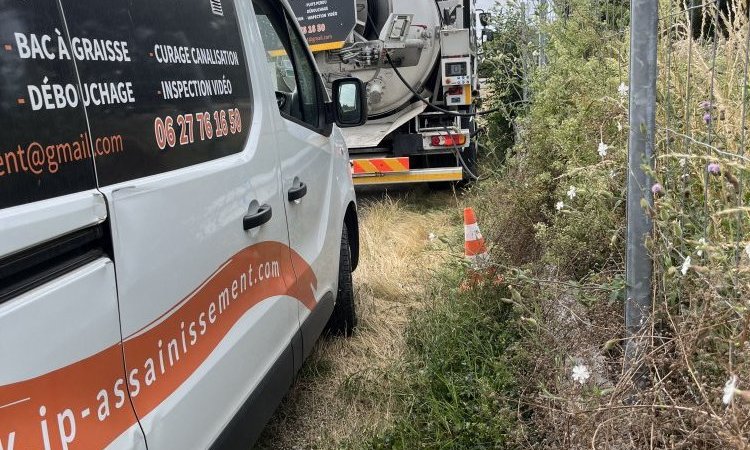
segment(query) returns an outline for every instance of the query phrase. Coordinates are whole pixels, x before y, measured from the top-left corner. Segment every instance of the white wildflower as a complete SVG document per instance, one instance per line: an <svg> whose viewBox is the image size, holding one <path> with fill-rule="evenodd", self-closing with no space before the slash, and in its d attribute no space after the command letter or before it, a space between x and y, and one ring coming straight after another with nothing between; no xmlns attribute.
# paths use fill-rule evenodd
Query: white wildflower
<svg viewBox="0 0 750 450"><path fill-rule="evenodd" d="M682 158L679 160L679 164L681 168L683 168L685 167L687 163L687 159L686 158Z"/></svg>
<svg viewBox="0 0 750 450"><path fill-rule="evenodd" d="M577 382L583 385L590 377L590 372L588 368L584 365L580 364L573 367L572 372L572 379Z"/></svg>
<svg viewBox="0 0 750 450"><path fill-rule="evenodd" d="M684 261L681 267L681 272L683 276L686 275L691 266L691 258L689 255Z"/></svg>
<svg viewBox="0 0 750 450"><path fill-rule="evenodd" d="M607 154L609 147L608 145L602 142L600 142L598 147L598 151L599 155L603 158L607 156Z"/></svg>
<svg viewBox="0 0 750 450"><path fill-rule="evenodd" d="M621 123L621 121L620 123L618 120L617 125L618 132L622 132L623 131L623 127Z"/></svg>
<svg viewBox="0 0 750 450"><path fill-rule="evenodd" d="M539 52L536 50L535 49L532 53L532 54L534 57L538 57L539 56Z"/></svg>
<svg viewBox="0 0 750 450"><path fill-rule="evenodd" d="M429 233L428 238L430 241L434 241L437 237L434 233Z"/></svg>
<svg viewBox="0 0 750 450"><path fill-rule="evenodd" d="M623 99L625 99L628 95L629 91L629 87L623 82L619 85L618 90L619 96Z"/></svg>
<svg viewBox="0 0 750 450"><path fill-rule="evenodd" d="M613 179L617 176L617 172L614 170L610 170L609 175L609 177Z"/></svg>
<svg viewBox="0 0 750 450"><path fill-rule="evenodd" d="M565 205L563 201L558 201L555 206L555 207L557 211L562 211L560 210L564 209Z"/></svg>
<svg viewBox="0 0 750 450"><path fill-rule="evenodd" d="M736 375L732 375L732 376L726 383L723 390L723 396L722 400L725 405L729 405L732 401L737 390L736 388L738 383L738 379Z"/></svg>
<svg viewBox="0 0 750 450"><path fill-rule="evenodd" d="M706 241L705 238L701 238L700 237L699 242L697 253L698 256L701 257L703 256L703 249L704 249L706 245Z"/></svg>
<svg viewBox="0 0 750 450"><path fill-rule="evenodd" d="M571 185L567 193L567 196L572 200L576 197L577 193L576 187L572 186Z"/></svg>

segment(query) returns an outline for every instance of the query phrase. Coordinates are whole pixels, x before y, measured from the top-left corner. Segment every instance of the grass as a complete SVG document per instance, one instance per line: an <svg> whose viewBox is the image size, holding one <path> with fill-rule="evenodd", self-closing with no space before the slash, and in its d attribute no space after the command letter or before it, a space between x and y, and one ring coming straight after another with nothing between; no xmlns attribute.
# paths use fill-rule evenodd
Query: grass
<svg viewBox="0 0 750 450"><path fill-rule="evenodd" d="M436 195L410 190L392 195L377 193L360 195L361 254L359 267L354 274L355 292L360 322L357 332L351 339L322 339L303 368L299 378L266 429L257 446L262 449L309 449L362 448L362 441L385 430L400 412L399 384L403 381L397 367L408 351L404 332L414 312L424 310L430 298L426 287L434 272L445 262L454 258L462 250L460 219L455 201L449 194Z"/></svg>
<svg viewBox="0 0 750 450"><path fill-rule="evenodd" d="M431 296L433 300L431 305L417 314L406 330L407 353L399 366L401 382L396 384L401 410L391 426L361 447L377 449L476 449L507 448L508 437L513 434L516 411L505 399L515 390L515 379L509 369L515 352L509 351L516 338L512 327L507 326L512 315L509 305L501 301L502 292L493 287L461 293L456 287L462 282L463 269L458 265L453 265L452 269L445 269L432 283Z"/></svg>
<svg viewBox="0 0 750 450"><path fill-rule="evenodd" d="M516 142L500 169L462 201L449 196L378 198L363 201L363 264L357 276L363 325L354 341L324 341L307 368L276 428L287 448L364 449L487 449L491 448L702 449L750 448L750 390L746 390L750 371L750 316L745 295L750 284L748 193L741 182L750 176L746 150L745 54L750 26L745 13L733 15L715 50L709 39L689 40L684 14L660 22L655 179L661 186L651 211L655 231L647 243L654 259L653 314L641 333L648 350L636 360L651 375L648 389L633 390L634 365L623 365L624 322L625 190L627 143L627 99L619 95L618 85L627 79L627 30L621 33L589 0L568 0L565 19L551 21L547 28L549 65L531 76L532 100L514 121ZM493 257L510 287L488 286L470 291L459 290L466 269L460 262L460 202L477 200L480 224L494 245ZM582 365L590 376L573 380L572 371ZM491 142L503 142L497 127L489 126ZM505 47L485 55L505 62ZM720 164L720 173L708 174L707 164ZM677 3L661 0L662 12ZM610 149L601 156L597 146L606 143ZM744 11L744 2L732 0L735 8ZM442 239L425 239L431 231ZM566 195L572 185L578 195Z"/></svg>
<svg viewBox="0 0 750 450"><path fill-rule="evenodd" d="M517 337L510 321L514 314L509 304L500 300L509 295L504 288L491 284L468 291L459 288L465 276L461 214L464 200L449 193L438 194L412 190L392 196L379 194L360 196L362 255L355 279L361 325L352 339L328 339L320 342L293 389L261 438L259 449L476 449L507 448L508 437L513 435L517 412L515 404L507 400L513 396L516 384L509 367L520 363L513 347Z"/></svg>

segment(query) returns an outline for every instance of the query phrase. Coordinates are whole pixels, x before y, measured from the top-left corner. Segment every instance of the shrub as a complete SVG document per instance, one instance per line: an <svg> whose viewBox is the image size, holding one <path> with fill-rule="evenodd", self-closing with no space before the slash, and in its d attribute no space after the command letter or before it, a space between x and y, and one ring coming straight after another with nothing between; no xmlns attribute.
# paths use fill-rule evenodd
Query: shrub
<svg viewBox="0 0 750 450"><path fill-rule="evenodd" d="M535 363L514 367L517 391L527 406L519 432L532 448L749 448L747 393L742 388L749 370L750 312L744 299L750 284L749 197L742 184L750 174L750 160L745 157L747 107L745 55L749 30L746 4L736 1L723 18L716 44L709 35L693 41L685 16L674 3L662 0L660 32L655 181L654 234L647 244L654 260L654 312L644 332L650 350L637 360L651 381L649 387L634 392L632 366L622 366L625 197L627 130L627 101L617 92L626 75L629 37L587 0L569 0L567 12L547 28L549 64L534 71L531 102L516 120L518 138L502 173L477 192L491 217L486 234L498 240L495 258L515 292L516 311L537 325L517 322L522 337L517 345L519 353L533 354ZM572 368L585 366L589 376L582 384L572 379Z"/></svg>

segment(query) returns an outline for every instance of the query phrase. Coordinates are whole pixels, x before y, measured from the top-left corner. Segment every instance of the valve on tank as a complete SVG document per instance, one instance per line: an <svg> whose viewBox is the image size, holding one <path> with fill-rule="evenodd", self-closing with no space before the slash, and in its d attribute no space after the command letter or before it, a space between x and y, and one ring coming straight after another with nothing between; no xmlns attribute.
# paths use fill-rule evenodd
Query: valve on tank
<svg viewBox="0 0 750 450"><path fill-rule="evenodd" d="M367 84L366 90L368 101L368 105L372 106L376 105L381 102L385 88L385 86L383 82L380 78L376 78Z"/></svg>

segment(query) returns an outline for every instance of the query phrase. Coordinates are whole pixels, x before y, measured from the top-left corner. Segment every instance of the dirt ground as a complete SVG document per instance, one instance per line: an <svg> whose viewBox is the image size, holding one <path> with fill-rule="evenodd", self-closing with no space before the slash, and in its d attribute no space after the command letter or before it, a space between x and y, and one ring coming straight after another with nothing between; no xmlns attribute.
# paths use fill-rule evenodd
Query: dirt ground
<svg viewBox="0 0 750 450"><path fill-rule="evenodd" d="M358 448L358 440L382 429L390 423L395 406L389 373L396 369L405 349L403 331L412 312L428 301L425 286L434 269L447 258L456 257L463 249L450 248L441 238L458 231L461 224L459 200L452 192L434 193L417 187L395 192L378 191L358 194L359 199L361 251L359 268L354 273L355 294L360 322L355 335L350 338L327 338L321 340L303 368L295 384L266 428L255 448L287 450L351 448Z"/></svg>

